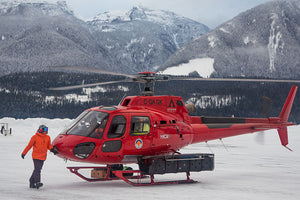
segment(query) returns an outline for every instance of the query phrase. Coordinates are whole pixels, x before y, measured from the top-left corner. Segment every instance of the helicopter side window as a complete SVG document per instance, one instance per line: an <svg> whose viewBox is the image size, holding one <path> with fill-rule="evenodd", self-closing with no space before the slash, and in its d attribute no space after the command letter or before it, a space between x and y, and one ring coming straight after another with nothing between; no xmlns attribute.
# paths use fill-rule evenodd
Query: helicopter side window
<svg viewBox="0 0 300 200"><path fill-rule="evenodd" d="M109 115L108 114L104 112L94 111L89 111L84 117L80 118L76 121L74 126L69 130L68 134L70 135L74 135L85 136L95 138L101 138L105 129L107 121Z"/></svg>
<svg viewBox="0 0 300 200"><path fill-rule="evenodd" d="M150 121L149 117L143 116L133 116L131 119L131 128L130 135L134 136L139 135L145 135L149 134L150 130Z"/></svg>
<svg viewBox="0 0 300 200"><path fill-rule="evenodd" d="M109 138L115 138L122 137L124 135L126 127L126 118L124 116L120 115L113 117L107 136Z"/></svg>

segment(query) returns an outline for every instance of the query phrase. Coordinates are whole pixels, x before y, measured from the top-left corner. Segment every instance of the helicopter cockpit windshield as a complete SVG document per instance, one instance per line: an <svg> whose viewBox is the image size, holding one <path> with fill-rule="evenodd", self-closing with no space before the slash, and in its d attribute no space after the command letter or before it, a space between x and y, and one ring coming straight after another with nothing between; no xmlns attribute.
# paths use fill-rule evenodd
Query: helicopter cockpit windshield
<svg viewBox="0 0 300 200"><path fill-rule="evenodd" d="M67 134L72 135L76 135L89 137L96 138L101 138L105 129L109 115L108 113L97 111L89 111L81 114L73 124L72 128L67 132Z"/></svg>

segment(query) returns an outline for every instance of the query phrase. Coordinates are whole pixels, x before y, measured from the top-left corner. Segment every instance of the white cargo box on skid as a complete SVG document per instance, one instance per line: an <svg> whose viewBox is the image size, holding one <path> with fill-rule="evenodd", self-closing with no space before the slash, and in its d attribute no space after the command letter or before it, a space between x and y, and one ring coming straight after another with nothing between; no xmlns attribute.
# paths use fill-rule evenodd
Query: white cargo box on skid
<svg viewBox="0 0 300 200"><path fill-rule="evenodd" d="M13 134L12 133L11 127L9 130L8 125L8 123L0 123L0 130L1 134L5 136Z"/></svg>

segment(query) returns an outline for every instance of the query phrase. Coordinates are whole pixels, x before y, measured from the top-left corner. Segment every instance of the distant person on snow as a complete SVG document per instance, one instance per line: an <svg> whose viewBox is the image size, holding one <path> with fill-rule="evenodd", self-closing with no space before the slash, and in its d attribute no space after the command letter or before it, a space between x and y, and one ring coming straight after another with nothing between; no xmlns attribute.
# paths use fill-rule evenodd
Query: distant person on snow
<svg viewBox="0 0 300 200"><path fill-rule="evenodd" d="M41 170L46 159L47 155L47 150L49 150L55 154L59 152L51 145L51 141L50 136L46 135L48 134L48 127L44 125L40 125L38 129L36 135L32 136L30 141L20 156L24 159L25 156L29 150L33 147L32 156L33 161L34 165L34 169L32 174L29 180L30 184L30 188L38 188L43 186L43 185L40 180L41 174Z"/></svg>
<svg viewBox="0 0 300 200"><path fill-rule="evenodd" d="M1 134L3 134L5 129L3 125L1 128Z"/></svg>

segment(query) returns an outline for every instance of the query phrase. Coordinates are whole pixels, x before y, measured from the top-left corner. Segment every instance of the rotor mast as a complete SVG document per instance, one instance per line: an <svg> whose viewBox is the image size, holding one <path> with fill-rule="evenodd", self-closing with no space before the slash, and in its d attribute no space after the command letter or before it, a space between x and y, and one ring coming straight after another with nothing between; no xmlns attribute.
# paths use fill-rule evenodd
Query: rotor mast
<svg viewBox="0 0 300 200"><path fill-rule="evenodd" d="M139 81L139 86L141 95L146 96L153 96L154 94L154 89L156 77L155 76L155 72L154 72L144 71L146 72L142 72L138 73L137 80L138 83ZM142 90L141 85L141 83L145 84L144 90Z"/></svg>

